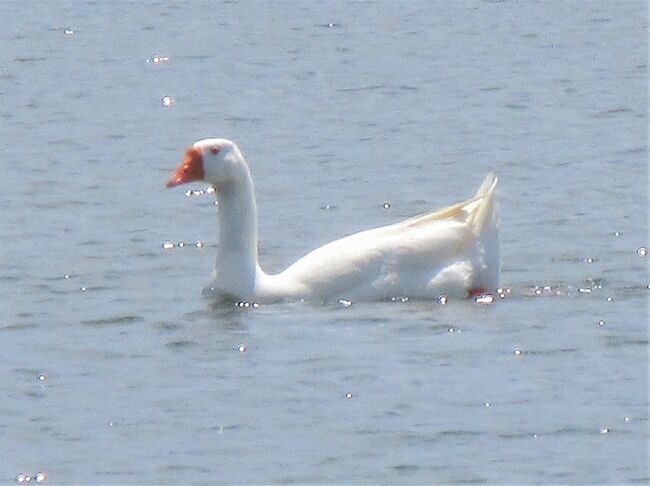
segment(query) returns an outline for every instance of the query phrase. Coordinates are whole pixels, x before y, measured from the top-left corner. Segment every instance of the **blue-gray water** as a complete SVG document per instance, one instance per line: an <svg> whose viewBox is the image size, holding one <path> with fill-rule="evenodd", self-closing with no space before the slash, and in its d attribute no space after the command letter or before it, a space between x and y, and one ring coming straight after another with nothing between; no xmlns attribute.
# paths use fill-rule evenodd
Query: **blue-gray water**
<svg viewBox="0 0 650 486"><path fill-rule="evenodd" d="M648 481L648 258L640 248L648 247L647 80L647 3L642 1L485 2L78 2L0 2L0 131L2 175L0 185L0 484L44 472L49 484L314 483L624 483ZM252 162L259 206L262 264L277 271L309 250L336 237L458 201L472 194L488 171L499 173L502 223L502 286L511 291L491 306L467 302L390 302L343 305L283 304L256 308L210 307L199 292L208 281L218 232L212 196L164 189L164 182L191 142L214 135L236 140ZM164 250L164 242L187 244Z"/></svg>

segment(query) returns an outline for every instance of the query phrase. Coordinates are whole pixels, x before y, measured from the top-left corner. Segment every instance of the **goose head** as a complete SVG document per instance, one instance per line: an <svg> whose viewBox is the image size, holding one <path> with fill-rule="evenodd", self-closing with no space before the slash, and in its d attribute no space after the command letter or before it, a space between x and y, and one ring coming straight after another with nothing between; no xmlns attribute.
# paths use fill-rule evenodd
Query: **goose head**
<svg viewBox="0 0 650 486"><path fill-rule="evenodd" d="M243 177L248 176L248 167L244 158L236 144L229 140L216 138L211 138L198 141L188 148L183 162L165 184L168 188L195 181L206 181L217 189L222 188L232 183L236 183Z"/></svg>

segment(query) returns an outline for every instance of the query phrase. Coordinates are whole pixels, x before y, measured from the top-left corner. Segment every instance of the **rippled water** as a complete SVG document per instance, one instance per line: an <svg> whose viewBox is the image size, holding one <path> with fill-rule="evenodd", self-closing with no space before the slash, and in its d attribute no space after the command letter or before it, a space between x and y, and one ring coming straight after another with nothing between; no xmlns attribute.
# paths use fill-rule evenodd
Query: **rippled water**
<svg viewBox="0 0 650 486"><path fill-rule="evenodd" d="M0 137L2 141L0 365L0 483L31 480L55 484L210 483L644 483L648 481L648 291L647 34L646 2L483 2L326 3L138 2L1 3ZM503 290L493 303L413 301L398 295L394 302L211 307L199 291L210 275L217 233L213 195L200 186L165 191L164 182L191 142L211 135L236 139L252 163L260 211L262 264L277 271L309 250L336 237L460 200L473 193L487 171L501 176Z"/></svg>

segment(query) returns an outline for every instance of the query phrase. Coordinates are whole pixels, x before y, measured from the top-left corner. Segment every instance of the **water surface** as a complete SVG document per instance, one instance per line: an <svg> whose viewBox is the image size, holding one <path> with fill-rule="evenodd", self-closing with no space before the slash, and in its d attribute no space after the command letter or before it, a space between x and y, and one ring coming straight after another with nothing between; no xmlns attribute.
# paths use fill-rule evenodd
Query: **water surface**
<svg viewBox="0 0 650 486"><path fill-rule="evenodd" d="M0 484L43 471L51 484L300 483L646 483L648 479L648 259L639 248L648 247L647 82L647 6L645 2L458 2L350 3L126 2L1 3L0 137L2 144L0 291L1 445ZM262 265L277 271L313 248L340 236L455 202L472 194L488 171L499 173L504 297L491 305L410 301L320 305L300 303L251 307L211 307L199 293L209 278L218 232L212 195L164 189L164 182L191 142L214 135L236 140L252 163L258 198Z"/></svg>

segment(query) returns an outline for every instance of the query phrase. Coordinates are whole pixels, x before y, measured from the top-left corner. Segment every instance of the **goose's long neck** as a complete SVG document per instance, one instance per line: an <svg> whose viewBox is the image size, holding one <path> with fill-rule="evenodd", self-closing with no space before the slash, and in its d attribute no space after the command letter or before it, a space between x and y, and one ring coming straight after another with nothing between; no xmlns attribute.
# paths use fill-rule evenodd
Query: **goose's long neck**
<svg viewBox="0 0 650 486"><path fill-rule="evenodd" d="M257 219L256 205L252 181L248 172L240 180L217 188L217 194L219 205L219 245L215 265L217 282L227 283L228 290L243 296L252 293L258 264Z"/></svg>

